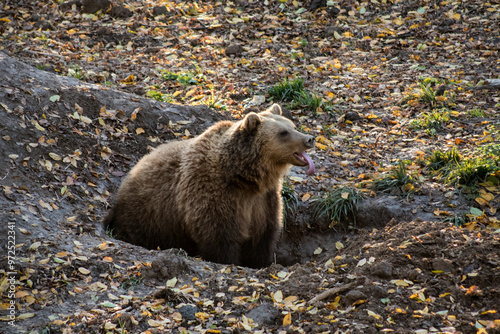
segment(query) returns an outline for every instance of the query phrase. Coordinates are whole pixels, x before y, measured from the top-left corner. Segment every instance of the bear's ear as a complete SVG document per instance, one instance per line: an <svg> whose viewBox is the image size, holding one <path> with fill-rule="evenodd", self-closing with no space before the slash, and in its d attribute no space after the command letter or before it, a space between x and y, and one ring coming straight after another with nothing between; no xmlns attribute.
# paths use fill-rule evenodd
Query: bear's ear
<svg viewBox="0 0 500 334"><path fill-rule="evenodd" d="M278 115L282 116L282 110L279 104L274 104L266 110L267 112Z"/></svg>
<svg viewBox="0 0 500 334"><path fill-rule="evenodd" d="M244 129L250 132L254 131L258 126L261 122L261 117L257 114L253 112L250 112L250 113L246 115L243 121L243 129Z"/></svg>

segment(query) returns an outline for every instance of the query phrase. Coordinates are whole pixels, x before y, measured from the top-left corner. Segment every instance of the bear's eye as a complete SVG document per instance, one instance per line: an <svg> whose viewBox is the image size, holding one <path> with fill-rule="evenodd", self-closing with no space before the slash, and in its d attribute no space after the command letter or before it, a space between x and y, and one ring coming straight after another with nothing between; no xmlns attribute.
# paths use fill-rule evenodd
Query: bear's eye
<svg viewBox="0 0 500 334"><path fill-rule="evenodd" d="M279 135L283 137L287 136L289 133L287 130L284 130L280 132Z"/></svg>

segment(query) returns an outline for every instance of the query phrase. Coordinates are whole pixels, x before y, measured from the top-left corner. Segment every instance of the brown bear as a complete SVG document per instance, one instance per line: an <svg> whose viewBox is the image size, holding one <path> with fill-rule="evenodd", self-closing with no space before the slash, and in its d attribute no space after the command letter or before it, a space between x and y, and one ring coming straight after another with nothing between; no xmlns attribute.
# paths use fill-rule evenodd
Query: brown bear
<svg viewBox="0 0 500 334"><path fill-rule="evenodd" d="M210 127L196 138L162 144L140 160L125 178L117 193L114 205L104 220L105 227L122 240L151 249L183 248L192 256L201 255L203 259L219 263L240 265L257 268L266 266L271 263L275 246L282 226L282 178L291 166L309 166L308 174L315 173L314 164L305 151L314 146L314 137L298 132L290 120L282 116L280 106L275 104L264 112L248 114L238 122L222 121Z"/></svg>

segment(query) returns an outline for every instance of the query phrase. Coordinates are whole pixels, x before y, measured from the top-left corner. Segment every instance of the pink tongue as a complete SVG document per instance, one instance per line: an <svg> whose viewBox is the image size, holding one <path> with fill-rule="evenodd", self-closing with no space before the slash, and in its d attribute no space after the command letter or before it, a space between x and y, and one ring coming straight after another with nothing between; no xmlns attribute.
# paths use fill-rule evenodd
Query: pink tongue
<svg viewBox="0 0 500 334"><path fill-rule="evenodd" d="M299 152L299 157L300 156L308 163L309 167L307 172L306 173L307 175L311 175L315 173L315 167L314 163L310 157L309 155L308 155L304 152L300 153Z"/></svg>

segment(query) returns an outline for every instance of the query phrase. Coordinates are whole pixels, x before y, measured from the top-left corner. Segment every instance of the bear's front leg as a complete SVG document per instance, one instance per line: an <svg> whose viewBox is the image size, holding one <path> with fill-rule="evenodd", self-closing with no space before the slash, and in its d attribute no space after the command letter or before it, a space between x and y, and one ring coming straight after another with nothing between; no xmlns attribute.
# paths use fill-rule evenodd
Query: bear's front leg
<svg viewBox="0 0 500 334"><path fill-rule="evenodd" d="M238 242L237 242L231 237L224 233L221 233L217 236L213 236L217 240L203 242L199 246L200 254L204 260L210 261L223 264L231 264L240 265L240 250L241 248Z"/></svg>
<svg viewBox="0 0 500 334"><path fill-rule="evenodd" d="M254 224L258 226L266 226L261 235L253 235L251 239L247 241L242 245L241 256L242 265L253 268L260 268L268 266L272 263L276 244L281 230L282 212L282 203L278 188L270 191L266 194L264 203L266 210L264 216L258 216L254 217Z"/></svg>
<svg viewBox="0 0 500 334"><path fill-rule="evenodd" d="M241 248L241 265L252 268L262 268L268 266L272 263L275 246L279 233L279 226L272 220L268 225L266 231L258 238L252 239L244 243Z"/></svg>
<svg viewBox="0 0 500 334"><path fill-rule="evenodd" d="M205 260L219 263L240 265L241 241L241 237L239 231L238 221L235 216L227 212L223 214L211 211L210 214L201 216L196 223L196 228L191 230L197 246L199 255Z"/></svg>

